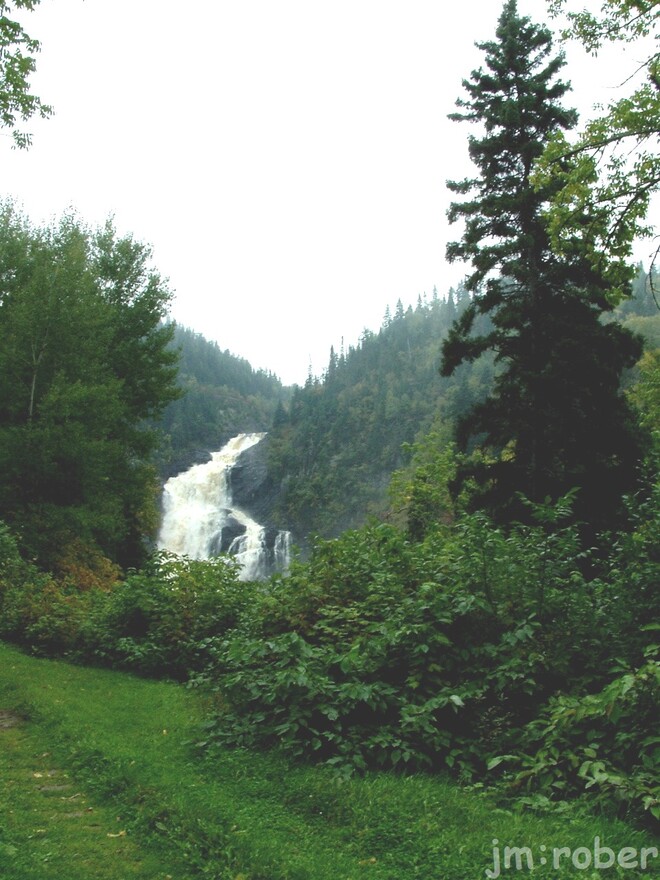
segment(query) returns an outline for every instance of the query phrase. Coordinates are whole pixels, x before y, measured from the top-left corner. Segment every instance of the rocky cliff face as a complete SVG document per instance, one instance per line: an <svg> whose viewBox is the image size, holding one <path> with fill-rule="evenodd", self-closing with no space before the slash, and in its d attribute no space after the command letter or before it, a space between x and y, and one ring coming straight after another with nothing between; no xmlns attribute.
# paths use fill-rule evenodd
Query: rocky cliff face
<svg viewBox="0 0 660 880"><path fill-rule="evenodd" d="M281 488L269 479L267 466L269 438L266 436L261 442L245 450L240 456L231 471L230 484L234 506L242 509L257 521L268 526L274 526L274 514Z"/></svg>

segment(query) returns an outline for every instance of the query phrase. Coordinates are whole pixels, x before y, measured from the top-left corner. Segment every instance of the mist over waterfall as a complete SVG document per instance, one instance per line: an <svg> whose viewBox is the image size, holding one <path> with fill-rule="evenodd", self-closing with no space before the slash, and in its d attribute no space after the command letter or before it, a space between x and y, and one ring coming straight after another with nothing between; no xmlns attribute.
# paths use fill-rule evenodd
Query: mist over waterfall
<svg viewBox="0 0 660 880"><path fill-rule="evenodd" d="M259 524L240 506L240 499L235 503L232 483L235 471L240 470L240 460L246 451L260 443L265 438L266 433L249 433L235 436L220 450L213 453L209 462L194 466L166 482L163 491L163 516L157 544L160 549L202 560L224 553L232 555L241 563L240 580L263 579L273 573L285 571L290 561L291 533Z"/></svg>

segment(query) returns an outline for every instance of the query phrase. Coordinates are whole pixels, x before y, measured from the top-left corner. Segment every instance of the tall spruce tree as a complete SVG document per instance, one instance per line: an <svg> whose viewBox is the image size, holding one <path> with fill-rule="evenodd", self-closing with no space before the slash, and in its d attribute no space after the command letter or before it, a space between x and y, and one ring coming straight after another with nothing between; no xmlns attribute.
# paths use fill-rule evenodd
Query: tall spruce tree
<svg viewBox="0 0 660 880"><path fill-rule="evenodd" d="M586 246L557 258L551 249L544 211L558 184L551 180L536 190L529 179L534 164L552 135L575 126L577 114L560 103L570 86L557 77L565 62L561 54L553 55L551 31L518 14L516 0L506 0L493 41L477 45L485 54L485 68L476 69L463 84L468 98L459 98L453 120L476 123L480 134L469 137L469 154L480 175L447 186L466 200L451 203L449 221L465 220L462 240L447 245L447 259L471 261L473 270L465 282L473 298L444 341L441 374L450 375L461 362L475 360L483 351L494 349L500 370L493 394L469 413L459 426L459 439L464 447L475 438L489 454L460 471L459 486L469 476L476 481L475 503L505 521L524 517L526 509L518 493L534 501L558 497L577 487L576 516L597 528L614 524L621 510L622 495L633 487L639 451L630 411L619 389L622 370L636 361L642 348L636 337L615 323L600 323L601 312L612 309L607 298L607 284L586 257ZM478 315L489 315L488 330L478 336L472 332Z"/></svg>

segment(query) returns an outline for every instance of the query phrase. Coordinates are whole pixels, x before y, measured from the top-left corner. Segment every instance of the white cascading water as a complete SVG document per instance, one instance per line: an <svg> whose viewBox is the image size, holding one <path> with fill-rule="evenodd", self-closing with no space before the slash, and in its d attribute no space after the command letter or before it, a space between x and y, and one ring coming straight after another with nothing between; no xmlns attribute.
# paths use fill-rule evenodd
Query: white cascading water
<svg viewBox="0 0 660 880"><path fill-rule="evenodd" d="M260 432L235 436L220 451L213 453L209 463L197 465L166 481L163 492L163 517L157 543L158 548L199 560L207 559L221 552L228 552L241 563L240 580L259 580L274 571L286 571L290 558L290 532L278 531L270 553L266 541L266 529L239 508L233 507L230 474L242 453L262 440L266 435Z"/></svg>

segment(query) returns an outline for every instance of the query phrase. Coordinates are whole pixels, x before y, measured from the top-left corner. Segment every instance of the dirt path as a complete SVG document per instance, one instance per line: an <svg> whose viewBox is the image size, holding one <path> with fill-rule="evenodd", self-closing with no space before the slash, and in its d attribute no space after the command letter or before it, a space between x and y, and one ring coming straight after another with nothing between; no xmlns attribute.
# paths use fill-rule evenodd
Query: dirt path
<svg viewBox="0 0 660 880"><path fill-rule="evenodd" d="M12 728L20 724L22 720L17 715L8 710L0 709L0 730Z"/></svg>
<svg viewBox="0 0 660 880"><path fill-rule="evenodd" d="M48 741L14 711L0 708L0 877L15 880L60 880L65 877L69 880L162 880L183 875L163 865L155 854L143 850L137 841L131 840L121 818L111 806L92 802L67 771L59 767L49 749Z"/></svg>

